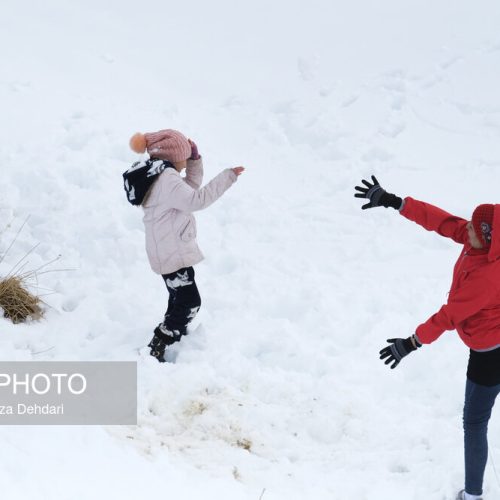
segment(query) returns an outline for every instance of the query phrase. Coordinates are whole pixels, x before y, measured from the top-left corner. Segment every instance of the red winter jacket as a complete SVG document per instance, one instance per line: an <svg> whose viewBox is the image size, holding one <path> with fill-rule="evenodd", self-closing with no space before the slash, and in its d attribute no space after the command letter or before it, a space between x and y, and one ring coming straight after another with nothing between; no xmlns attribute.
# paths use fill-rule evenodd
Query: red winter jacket
<svg viewBox="0 0 500 500"><path fill-rule="evenodd" d="M433 342L446 330L456 329L465 344L473 350L484 350L500 345L500 229L492 230L492 241L489 251L476 250L471 247L466 226L468 221L450 214L432 205L407 197L400 213L406 218L415 222L430 231L434 231L463 245L463 249L454 267L453 279L447 302L440 310L417 328L416 333L421 342L425 344ZM495 205L493 228L500 228L500 205Z"/></svg>

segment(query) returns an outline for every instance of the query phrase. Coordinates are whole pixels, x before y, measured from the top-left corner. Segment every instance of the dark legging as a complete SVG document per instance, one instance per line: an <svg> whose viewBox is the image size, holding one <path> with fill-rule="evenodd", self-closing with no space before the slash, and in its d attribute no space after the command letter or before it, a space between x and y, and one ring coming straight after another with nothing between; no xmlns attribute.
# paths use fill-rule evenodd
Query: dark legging
<svg viewBox="0 0 500 500"><path fill-rule="evenodd" d="M482 495L482 490L483 478L488 456L488 449L487 434L488 424L496 398L500 391L500 384L493 386L487 386L476 384L467 378L463 419L464 425L465 474L465 489L467 493L475 495Z"/></svg>
<svg viewBox="0 0 500 500"><path fill-rule="evenodd" d="M179 269L174 273L162 275L169 293L168 307L164 317L163 326L177 339L186 334L188 325L196 315L201 305L201 299L195 281L195 275L193 267Z"/></svg>

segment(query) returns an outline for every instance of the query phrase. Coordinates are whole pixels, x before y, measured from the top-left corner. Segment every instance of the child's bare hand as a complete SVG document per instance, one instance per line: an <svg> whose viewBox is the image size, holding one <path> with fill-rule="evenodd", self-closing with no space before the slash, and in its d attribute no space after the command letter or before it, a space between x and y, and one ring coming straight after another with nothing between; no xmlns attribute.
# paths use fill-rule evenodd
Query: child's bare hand
<svg viewBox="0 0 500 500"><path fill-rule="evenodd" d="M240 166L238 167L236 167L232 168L232 171L238 176L242 174L245 169L244 167Z"/></svg>

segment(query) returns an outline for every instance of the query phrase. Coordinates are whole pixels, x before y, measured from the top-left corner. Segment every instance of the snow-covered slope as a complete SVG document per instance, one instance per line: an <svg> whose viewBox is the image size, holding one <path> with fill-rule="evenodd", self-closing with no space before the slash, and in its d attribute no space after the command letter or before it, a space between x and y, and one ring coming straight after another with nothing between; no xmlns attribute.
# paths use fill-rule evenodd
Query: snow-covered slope
<svg viewBox="0 0 500 500"><path fill-rule="evenodd" d="M498 201L500 158L500 4L488 0L398 1L256 0L244 3L227 0L197 1L3 0L0 9L1 70L0 74L1 140L0 253L4 252L26 217L30 217L0 269L3 275L37 243L27 266L33 269L61 256L51 268L66 270L40 275L40 285L51 291L45 320L25 326L0 319L0 343L2 360L137 360L139 369L138 427L0 427L2 496L12 499L168 498L185 499L304 499L393 500L450 499L462 485L461 411L468 351L451 332L389 371L377 358L388 337L406 336L444 302L458 248L384 209L361 212L352 187L372 172L391 191L424 199L467 218L477 203ZM207 259L195 269L204 304L189 336L169 354L170 363L159 365L144 348L167 303L163 282L149 270L144 248L141 212L126 203L120 175L137 157L127 147L131 133L176 127L197 142L204 158L207 180L224 168L245 164L247 171L223 198L198 216L199 242ZM490 421L491 458L486 471L486 498L499 498L500 414Z"/></svg>

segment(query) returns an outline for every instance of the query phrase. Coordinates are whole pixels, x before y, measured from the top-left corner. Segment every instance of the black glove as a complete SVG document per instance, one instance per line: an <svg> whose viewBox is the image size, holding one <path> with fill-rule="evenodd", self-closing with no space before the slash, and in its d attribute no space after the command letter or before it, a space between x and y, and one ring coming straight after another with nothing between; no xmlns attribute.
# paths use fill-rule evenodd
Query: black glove
<svg viewBox="0 0 500 500"><path fill-rule="evenodd" d="M372 175L373 185L363 179L361 182L367 187L357 186L354 188L360 193L355 193L353 197L369 199L370 202L362 206L363 211L365 209L382 206L386 208L391 207L397 210L401 208L403 202L402 198L390 193L388 193L381 187L376 178Z"/></svg>
<svg viewBox="0 0 500 500"><path fill-rule="evenodd" d="M387 365L393 363L390 369L394 369L398 365L402 358L406 356L413 351L421 347L421 344L414 335L413 335L405 339L400 338L390 339L386 340L393 345L391 345L386 347L380 351L380 359L383 360L386 358L385 363Z"/></svg>

